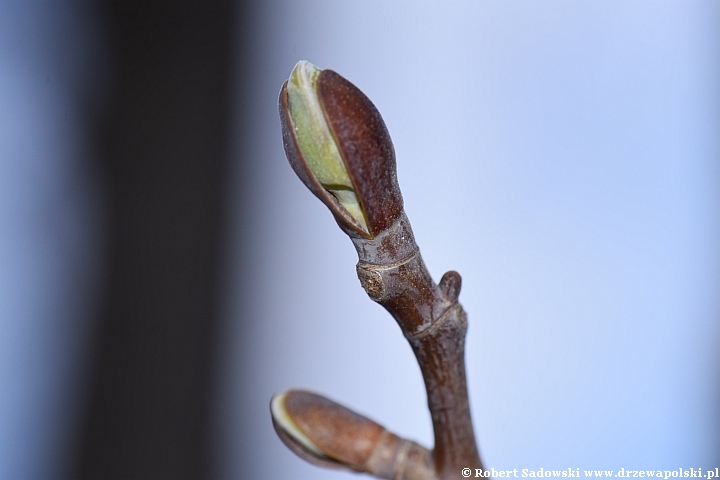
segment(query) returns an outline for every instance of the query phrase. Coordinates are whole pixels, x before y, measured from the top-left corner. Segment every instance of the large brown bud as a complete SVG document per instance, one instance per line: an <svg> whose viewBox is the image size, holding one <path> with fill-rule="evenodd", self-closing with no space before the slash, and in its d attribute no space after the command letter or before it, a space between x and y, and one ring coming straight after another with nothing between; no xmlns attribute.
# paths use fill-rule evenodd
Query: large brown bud
<svg viewBox="0 0 720 480"><path fill-rule="evenodd" d="M373 103L354 85L332 70L321 70L306 61L300 61L280 91L279 108L285 152L293 169L309 190L328 206L341 228L350 236L371 239L387 229L399 218L403 210L403 203L397 180L394 149L384 121Z"/></svg>

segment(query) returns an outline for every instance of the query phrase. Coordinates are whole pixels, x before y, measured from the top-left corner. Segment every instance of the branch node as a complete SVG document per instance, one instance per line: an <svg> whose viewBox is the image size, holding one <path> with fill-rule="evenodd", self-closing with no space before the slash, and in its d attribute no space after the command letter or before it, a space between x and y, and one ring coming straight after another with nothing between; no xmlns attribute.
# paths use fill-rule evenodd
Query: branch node
<svg viewBox="0 0 720 480"><path fill-rule="evenodd" d="M385 285L381 274L376 271L376 270L368 268L359 263L358 263L356 268L358 277L362 286L368 295L373 301L378 302L382 299L385 293Z"/></svg>

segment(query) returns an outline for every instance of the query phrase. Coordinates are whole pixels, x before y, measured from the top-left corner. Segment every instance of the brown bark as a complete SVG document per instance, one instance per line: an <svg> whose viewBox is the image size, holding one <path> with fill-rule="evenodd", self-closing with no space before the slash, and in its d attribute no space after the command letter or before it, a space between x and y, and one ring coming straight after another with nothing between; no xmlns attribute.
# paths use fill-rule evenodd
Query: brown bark
<svg viewBox="0 0 720 480"><path fill-rule="evenodd" d="M342 230L350 237L358 253L357 274L363 287L372 300L380 304L394 317L411 346L423 375L434 430L435 446L431 452L411 441L402 439L374 422L316 394L300 391L287 392L273 400L273 421L278 434L291 450L312 463L328 467L346 468L369 473L381 478L415 480L445 480L458 478L464 468L482 468L470 415L464 358L464 348L467 325L466 315L458 300L461 284L460 274L448 271L436 285L423 261L404 210L402 197L397 183L394 150L382 118L372 102L356 87L333 71L323 70L317 77L318 100L368 221L369 232L363 231L332 194L319 183L303 157L288 109L287 84L281 89L279 106L285 151L291 165L305 185L330 209Z"/></svg>
<svg viewBox="0 0 720 480"><path fill-rule="evenodd" d="M412 348L422 372L428 397L428 405L432 418L435 440L433 455L435 470L439 479L456 478L463 468L482 468L470 416L464 360L464 346L467 327L466 313L458 302L461 280L457 272L451 271L445 274L438 285L433 282L421 257L405 214L380 236L370 240L353 239L359 258L357 269L361 283L370 297L385 307L396 320Z"/></svg>

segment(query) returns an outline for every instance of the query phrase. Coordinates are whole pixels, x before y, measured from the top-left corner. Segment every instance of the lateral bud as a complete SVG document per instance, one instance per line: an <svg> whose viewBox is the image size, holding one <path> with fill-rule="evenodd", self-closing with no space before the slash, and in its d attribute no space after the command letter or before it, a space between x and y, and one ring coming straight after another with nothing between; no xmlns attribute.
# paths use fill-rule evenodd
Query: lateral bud
<svg viewBox="0 0 720 480"><path fill-rule="evenodd" d="M363 288L372 300L378 302L385 296L385 285L381 274L374 270L367 267L359 262L356 267L358 277Z"/></svg>
<svg viewBox="0 0 720 480"><path fill-rule="evenodd" d="M273 424L281 440L297 455L314 464L331 468L347 469L371 474L380 478L404 480L437 480L434 472L432 454L427 449L412 441L391 433L381 425L341 405L315 393L299 390L290 390L277 395L270 401Z"/></svg>

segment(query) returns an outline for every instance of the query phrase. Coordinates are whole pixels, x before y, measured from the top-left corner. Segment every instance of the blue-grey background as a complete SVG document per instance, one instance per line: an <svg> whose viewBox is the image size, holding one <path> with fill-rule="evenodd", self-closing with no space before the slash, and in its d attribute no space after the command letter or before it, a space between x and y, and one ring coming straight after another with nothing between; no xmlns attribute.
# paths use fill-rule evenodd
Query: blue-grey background
<svg viewBox="0 0 720 480"><path fill-rule="evenodd" d="M450 268L464 276L460 299L469 315L467 358L473 418L486 464L496 468L705 468L717 465L720 397L718 370L720 172L718 123L718 5L710 2L317 2L266 2L258 12L254 57L245 67L255 74L254 93L244 112L254 119L238 150L251 153L254 164L251 197L252 223L236 224L236 236L248 235L228 302L228 316L245 320L228 329L225 403L221 411L223 462L226 478L349 478L353 475L319 470L291 455L268 428L267 401L273 393L293 386L314 389L377 420L395 432L432 445L432 436L420 374L409 348L390 316L367 298L354 275L355 252L324 207L300 183L284 161L275 103L279 87L300 58L341 73L367 94L381 111L393 138L406 208L426 263L436 280Z"/></svg>
<svg viewBox="0 0 720 480"><path fill-rule="evenodd" d="M37 479L56 478L69 467L80 410L92 307L99 292L97 286L101 260L101 204L100 185L89 161L92 156L85 107L99 96L98 43L90 4L83 7L70 2L22 2L0 1L0 479Z"/></svg>
<svg viewBox="0 0 720 480"><path fill-rule="evenodd" d="M396 433L432 446L432 434L420 373L411 352L390 316L367 298L355 276L356 253L324 207L297 180L283 156L276 105L279 88L299 59L338 71L365 92L381 111L394 141L406 209L425 260L436 281L449 268L464 276L460 299L469 315L467 358L473 418L485 465L499 469L525 468L636 469L714 468L720 464L720 298L720 97L720 7L714 2L401 2L311 1L237 3L233 89L225 101L232 108L225 200L217 317L209 382L212 401L205 402L211 476L230 479L342 479L354 475L309 466L284 448L271 429L268 404L273 393L289 388L311 388L378 421ZM95 307L102 303L107 264L107 200L88 103L102 112L102 95L113 95L113 67L102 66L108 46L105 17L80 2L0 2L0 478L58 478L73 470L92 376ZM137 417L119 417L118 422L154 421L139 402ZM118 343L119 359L143 353ZM172 432L158 441L181 453ZM154 363L136 368L161 371Z"/></svg>

